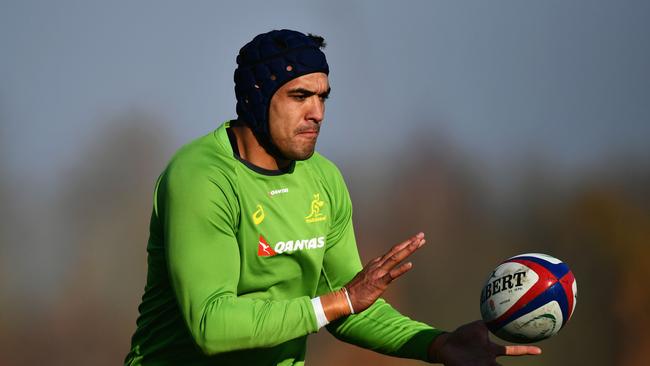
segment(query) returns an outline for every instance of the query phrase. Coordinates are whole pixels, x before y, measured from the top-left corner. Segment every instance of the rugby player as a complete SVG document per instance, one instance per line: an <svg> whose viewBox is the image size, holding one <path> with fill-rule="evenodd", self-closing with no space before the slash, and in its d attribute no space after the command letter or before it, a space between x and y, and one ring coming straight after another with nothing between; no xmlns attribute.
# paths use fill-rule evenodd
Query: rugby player
<svg viewBox="0 0 650 366"><path fill-rule="evenodd" d="M389 285L413 267L408 257L425 244L424 234L419 232L363 266L357 250L352 222L352 207L346 184L335 165L314 150L324 118L325 102L331 91L328 79L329 69L323 50L323 38L290 30L278 30L258 35L240 50L234 77L238 117L179 149L156 182L148 245L148 275L132 345L124 364L130 365L304 365L307 336L324 327L342 341L393 356L449 365L495 365L497 356L541 353L539 347L498 345L490 342L485 324L477 320L448 333L402 315L380 297Z"/></svg>

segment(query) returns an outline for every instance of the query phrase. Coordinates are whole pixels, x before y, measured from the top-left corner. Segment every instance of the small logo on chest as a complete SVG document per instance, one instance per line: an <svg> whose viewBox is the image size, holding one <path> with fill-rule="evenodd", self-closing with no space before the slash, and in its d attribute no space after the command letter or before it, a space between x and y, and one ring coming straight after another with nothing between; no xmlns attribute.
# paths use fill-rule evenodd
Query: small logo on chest
<svg viewBox="0 0 650 366"><path fill-rule="evenodd" d="M287 188L282 188L280 189L276 189L269 191L269 195L272 196L278 195L281 194L288 193L289 191L289 189Z"/></svg>
<svg viewBox="0 0 650 366"><path fill-rule="evenodd" d="M310 204L310 211L309 215L305 217L305 222L310 223L318 222L326 220L327 216L320 212L321 208L325 205L325 202L320 199L320 193L315 193L312 200Z"/></svg>

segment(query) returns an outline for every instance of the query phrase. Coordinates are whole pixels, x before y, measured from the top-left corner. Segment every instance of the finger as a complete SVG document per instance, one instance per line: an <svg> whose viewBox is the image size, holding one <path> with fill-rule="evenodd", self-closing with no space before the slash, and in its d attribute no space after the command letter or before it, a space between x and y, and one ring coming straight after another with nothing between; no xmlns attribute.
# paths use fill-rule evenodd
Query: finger
<svg viewBox="0 0 650 366"><path fill-rule="evenodd" d="M379 265L381 266L392 257L404 250L409 248L416 249L421 246L424 240L422 232L416 236L406 241L399 244L394 247L387 253L380 259L382 259Z"/></svg>
<svg viewBox="0 0 650 366"><path fill-rule="evenodd" d="M382 257L387 258L411 244L415 241L419 240L424 239L424 233L420 232L419 233L408 239L392 247L390 251Z"/></svg>
<svg viewBox="0 0 650 366"><path fill-rule="evenodd" d="M380 268L386 271L390 271L397 265L409 256L418 249L425 243L424 239L419 239L414 241L409 245L406 246L389 257L385 259L384 263L379 263Z"/></svg>
<svg viewBox="0 0 650 366"><path fill-rule="evenodd" d="M404 263L390 271L385 275L381 278L384 283L387 284L391 282L401 276L405 273L412 269L413 266L411 262L406 262L408 263Z"/></svg>
<svg viewBox="0 0 650 366"><path fill-rule="evenodd" d="M499 346L499 350L497 351L497 355L513 356L532 355L538 355L542 353L541 348L534 346L516 345L518 346L511 345L509 346Z"/></svg>
<svg viewBox="0 0 650 366"><path fill-rule="evenodd" d="M413 242L413 241L424 238L424 234L421 232L414 236L394 246L386 253L381 257L380 258L384 261L388 258L393 255L397 252L403 249Z"/></svg>
<svg viewBox="0 0 650 366"><path fill-rule="evenodd" d="M376 257L376 262L378 262L380 266L387 260L392 256L409 245L413 243L413 239L408 239L408 240L392 247L388 252L381 256L377 258Z"/></svg>

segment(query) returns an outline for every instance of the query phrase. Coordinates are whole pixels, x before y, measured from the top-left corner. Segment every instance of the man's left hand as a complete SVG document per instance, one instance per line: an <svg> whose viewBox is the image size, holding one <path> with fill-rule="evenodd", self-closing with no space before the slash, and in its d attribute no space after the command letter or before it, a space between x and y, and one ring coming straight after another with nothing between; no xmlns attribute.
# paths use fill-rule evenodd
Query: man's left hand
<svg viewBox="0 0 650 366"><path fill-rule="evenodd" d="M483 321L476 321L462 326L450 333L446 333L439 336L433 341L428 351L430 360L437 363L441 363L447 366L490 366L499 365L496 361L496 357L503 356L537 355L542 353L540 347L522 345L516 346L513 345L505 346L494 343L489 339L488 330Z"/></svg>

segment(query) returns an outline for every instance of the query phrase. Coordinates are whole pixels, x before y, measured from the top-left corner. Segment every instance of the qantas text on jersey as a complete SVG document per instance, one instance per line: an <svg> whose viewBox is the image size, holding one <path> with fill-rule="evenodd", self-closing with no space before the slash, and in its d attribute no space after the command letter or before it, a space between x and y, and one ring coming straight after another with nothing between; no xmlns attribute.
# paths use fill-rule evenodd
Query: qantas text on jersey
<svg viewBox="0 0 650 366"><path fill-rule="evenodd" d="M296 241L291 240L284 242L285 241L280 241L275 244L273 249L276 253L291 252L299 250L307 250L320 248L324 247L325 243L325 237L321 236L322 237L315 237L310 239L294 240Z"/></svg>

